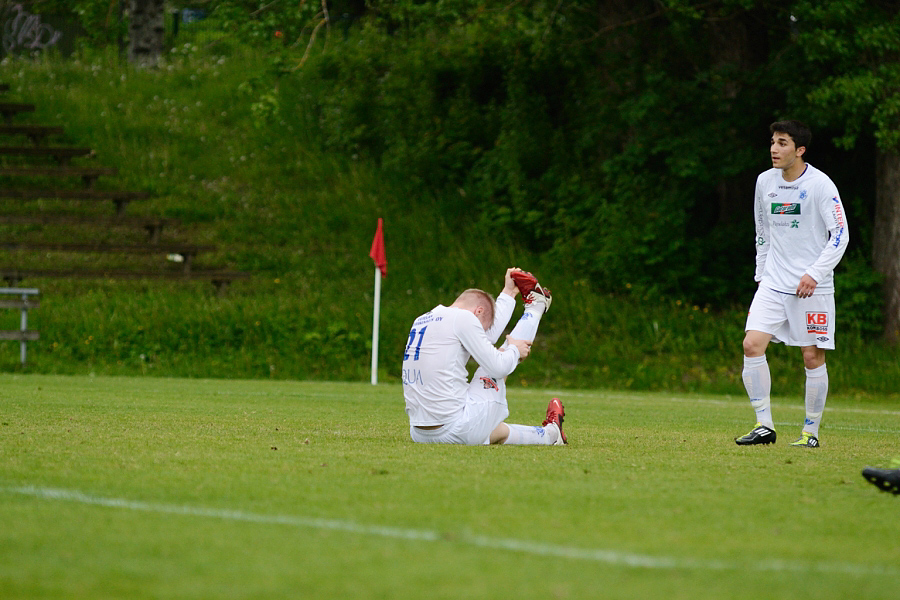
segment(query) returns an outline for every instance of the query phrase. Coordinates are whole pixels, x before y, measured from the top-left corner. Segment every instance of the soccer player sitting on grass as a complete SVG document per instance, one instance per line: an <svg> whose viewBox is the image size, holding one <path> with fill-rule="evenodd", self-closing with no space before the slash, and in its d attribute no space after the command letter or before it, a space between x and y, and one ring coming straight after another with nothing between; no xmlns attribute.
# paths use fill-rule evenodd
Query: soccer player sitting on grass
<svg viewBox="0 0 900 600"><path fill-rule="evenodd" d="M450 306L439 305L415 320L410 331L403 362L403 387L411 437L415 442L474 445L505 444L561 445L568 442L562 429L564 408L556 397L550 401L542 426L527 426L504 423L509 414L505 378L529 355L541 318L551 304L551 295L531 274L516 268L506 270L504 288L495 301L490 294L478 289L465 290ZM511 318L519 292L523 296L525 311L500 349L494 346ZM471 356L479 364L471 380L467 380L466 364Z"/></svg>

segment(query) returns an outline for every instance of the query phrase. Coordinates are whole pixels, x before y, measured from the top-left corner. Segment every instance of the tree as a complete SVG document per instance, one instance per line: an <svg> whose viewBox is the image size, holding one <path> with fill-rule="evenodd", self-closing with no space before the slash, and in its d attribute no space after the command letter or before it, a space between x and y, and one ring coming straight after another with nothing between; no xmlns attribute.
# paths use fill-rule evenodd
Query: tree
<svg viewBox="0 0 900 600"><path fill-rule="evenodd" d="M835 141L838 146L853 150L862 136L873 136L876 146L876 183L874 228L872 234L873 267L884 277L885 311L885 338L894 343L900 342L900 3L895 0L843 0L827 2L804 0L795 5L793 14L798 32L795 43L806 57L808 81L812 84L810 93L794 98L794 104L809 104L821 120L838 128L841 134Z"/></svg>
<svg viewBox="0 0 900 600"><path fill-rule="evenodd" d="M370 156L430 189L449 190L441 199L459 214L477 213L487 231L498 229L535 252L552 252L553 259L609 290L639 289L704 302L725 303L752 290L752 180L745 175L765 160L765 139L757 146L748 145L771 120L761 113L783 103L783 93L763 84L768 52L766 8L749 11L744 0L721 0L699 4L691 0L575 0L565 3L535 0L488 6L475 0L450 0L438 3L402 0L378 3L374 25L359 32L366 41L342 48L322 63L321 79L334 83L334 93L320 93L314 100L328 116L327 143Z"/></svg>
<svg viewBox="0 0 900 600"><path fill-rule="evenodd" d="M876 270L885 277L885 337L894 344L900 340L900 156L895 152L879 152L876 171L877 180L875 224L873 244L873 260Z"/></svg>
<svg viewBox="0 0 900 600"><path fill-rule="evenodd" d="M785 115L802 115L819 132L841 131L835 145L816 145L816 157L838 155L864 136L859 153L868 156L878 140L878 225L854 226L887 281L889 335L900 329L900 255L898 248L900 201L898 142L900 135L900 79L897 0L662 0L530 0L489 5L477 0L413 0L371 1L357 40L331 54L306 74L330 88L312 98L326 145L375 159L426 189L446 191L440 200L458 214L478 213L484 223L579 273L605 290L638 289L716 305L734 302L752 292L752 193L754 176L766 166L767 125ZM873 296L871 276L865 278L864 304ZM866 196L865 212L875 203L874 193ZM290 93L299 96L306 82Z"/></svg>
<svg viewBox="0 0 900 600"><path fill-rule="evenodd" d="M130 0L130 39L128 57L129 62L140 68L156 67L164 51L165 27L165 0Z"/></svg>

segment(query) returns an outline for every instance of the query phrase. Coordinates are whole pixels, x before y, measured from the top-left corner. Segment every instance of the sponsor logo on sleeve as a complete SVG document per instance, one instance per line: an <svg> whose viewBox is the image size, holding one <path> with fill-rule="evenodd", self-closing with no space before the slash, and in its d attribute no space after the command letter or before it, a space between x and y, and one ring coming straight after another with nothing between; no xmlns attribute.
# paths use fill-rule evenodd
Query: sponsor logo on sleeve
<svg viewBox="0 0 900 600"><path fill-rule="evenodd" d="M844 217L841 203L838 197L833 197L834 206L833 210L833 214L838 230L831 245L836 248L839 247L844 230Z"/></svg>

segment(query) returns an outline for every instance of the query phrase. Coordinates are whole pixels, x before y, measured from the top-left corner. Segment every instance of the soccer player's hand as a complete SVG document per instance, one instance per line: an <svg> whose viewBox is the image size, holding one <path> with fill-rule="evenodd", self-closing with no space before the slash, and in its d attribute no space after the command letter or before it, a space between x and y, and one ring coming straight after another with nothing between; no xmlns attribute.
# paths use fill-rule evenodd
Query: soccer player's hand
<svg viewBox="0 0 900 600"><path fill-rule="evenodd" d="M806 274L804 274L800 282L796 291L798 298L807 298L812 296L817 286L817 282L813 278Z"/></svg>
<svg viewBox="0 0 900 600"><path fill-rule="evenodd" d="M519 268L515 267L513 268L508 268L505 275L504 287L501 293L506 293L514 298L518 295L519 291L514 281L511 276L511 273L518 271L523 271Z"/></svg>
<svg viewBox="0 0 900 600"><path fill-rule="evenodd" d="M525 359L530 353L531 346L531 342L524 340L512 338L507 335L506 340L510 345L515 346L519 349L520 357L520 361Z"/></svg>

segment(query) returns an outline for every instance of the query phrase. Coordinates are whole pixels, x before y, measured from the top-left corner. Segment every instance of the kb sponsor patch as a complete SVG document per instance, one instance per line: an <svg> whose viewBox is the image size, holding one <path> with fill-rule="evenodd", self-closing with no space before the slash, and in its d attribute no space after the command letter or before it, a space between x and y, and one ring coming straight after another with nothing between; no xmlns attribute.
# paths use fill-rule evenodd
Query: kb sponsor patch
<svg viewBox="0 0 900 600"><path fill-rule="evenodd" d="M820 335L827 335L828 331L828 314L820 312L806 312L806 321L807 331L809 334Z"/></svg>

